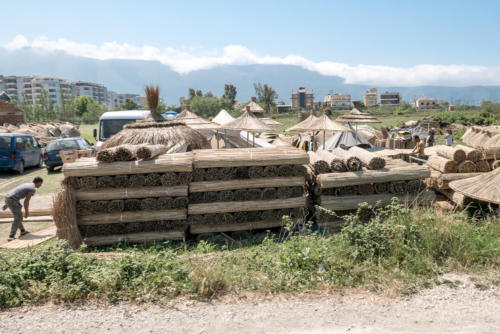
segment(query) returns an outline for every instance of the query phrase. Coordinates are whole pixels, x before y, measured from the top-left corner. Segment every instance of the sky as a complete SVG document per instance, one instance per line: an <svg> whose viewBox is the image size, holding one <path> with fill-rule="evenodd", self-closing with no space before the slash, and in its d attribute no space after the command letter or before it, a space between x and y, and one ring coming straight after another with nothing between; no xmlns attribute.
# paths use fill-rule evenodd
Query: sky
<svg viewBox="0 0 500 334"><path fill-rule="evenodd" d="M155 1L151 0L133 1L94 0L78 1L24 1L4 1L1 6L3 14L0 24L0 46L6 52L29 46L41 52L63 51L70 54L99 59L141 59L158 61L180 73L233 64L280 64L295 65L327 75L341 76L348 83L411 86L427 84L443 84L455 86L500 84L500 21L498 17L500 1L477 0L473 1L424 0L332 1L269 1L254 0L250 1Z"/></svg>

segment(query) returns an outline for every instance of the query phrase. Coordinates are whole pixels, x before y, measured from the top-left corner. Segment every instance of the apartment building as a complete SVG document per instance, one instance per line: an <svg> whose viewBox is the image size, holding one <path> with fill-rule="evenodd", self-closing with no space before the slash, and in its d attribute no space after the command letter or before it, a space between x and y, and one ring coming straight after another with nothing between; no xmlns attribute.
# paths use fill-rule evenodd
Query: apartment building
<svg viewBox="0 0 500 334"><path fill-rule="evenodd" d="M364 105L367 107L374 107L378 105L378 101L377 90L376 88L372 88L370 89L364 93Z"/></svg>
<svg viewBox="0 0 500 334"><path fill-rule="evenodd" d="M336 93L334 94L328 94L328 95L324 97L324 106L339 109L350 109L351 107L351 95L349 94L344 94Z"/></svg>
<svg viewBox="0 0 500 334"><path fill-rule="evenodd" d="M438 100L434 98L428 98L424 96L422 96L414 101L414 105L416 109L421 111L424 110L429 110L436 109L438 106Z"/></svg>
<svg viewBox="0 0 500 334"><path fill-rule="evenodd" d="M57 107L63 103L62 98L66 99L71 97L72 91L70 83L62 79L50 77L39 77L37 76L32 79L30 83L25 83L25 92L29 100L30 96L29 93L31 93L32 101L34 103L40 103L42 95L46 92L48 96Z"/></svg>
<svg viewBox="0 0 500 334"><path fill-rule="evenodd" d="M291 96L292 106L293 108L304 109L313 109L314 107L314 91L308 92L305 87L299 87L299 88L296 93L292 91Z"/></svg>
<svg viewBox="0 0 500 334"><path fill-rule="evenodd" d="M394 106L399 105L401 101L401 97L399 93L397 92L388 92L386 91L385 93L381 93L380 96L380 105L385 105Z"/></svg>
<svg viewBox="0 0 500 334"><path fill-rule="evenodd" d="M117 93L113 91L108 91L107 95L107 99L108 99L107 105L109 109L120 109L120 107L128 98L138 104L139 108L143 108L145 104L144 105L145 98L140 96L139 94L125 94Z"/></svg>
<svg viewBox="0 0 500 334"><path fill-rule="evenodd" d="M77 81L72 83L72 91L74 96L87 96L93 98L97 103L102 104L108 104L108 91L106 87L102 85L89 82Z"/></svg>

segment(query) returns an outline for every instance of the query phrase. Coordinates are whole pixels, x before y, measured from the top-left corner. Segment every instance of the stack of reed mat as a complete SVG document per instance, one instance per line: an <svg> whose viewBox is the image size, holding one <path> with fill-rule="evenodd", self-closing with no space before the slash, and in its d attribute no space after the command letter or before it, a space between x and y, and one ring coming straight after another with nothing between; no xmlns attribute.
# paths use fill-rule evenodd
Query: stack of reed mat
<svg viewBox="0 0 500 334"><path fill-rule="evenodd" d="M491 171L492 167L498 167L494 163L490 163L487 158L481 150L462 145L458 145L454 147L440 145L426 149L426 154L430 155L427 164L432 170L430 177L425 181L428 188L436 190L444 195L457 206L462 207L465 203L463 196L457 195L450 189L448 185L451 181L469 178Z"/></svg>
<svg viewBox="0 0 500 334"><path fill-rule="evenodd" d="M340 148L337 148L331 151L324 150L313 152L308 152L310 159L310 164L313 170L316 175L325 173L336 172L358 171L362 169L363 167L374 170L384 168L386 162L385 158L379 156L364 149L357 147L352 147L348 150L344 150Z"/></svg>
<svg viewBox="0 0 500 334"><path fill-rule="evenodd" d="M99 162L94 159L87 159L64 165L62 171L65 177L63 182L69 189L73 189L76 200L77 224L85 243L91 246L107 245L122 241L143 242L184 239L187 228L188 186L192 176L192 153L179 153L175 154L161 155L154 160L104 163Z"/></svg>
<svg viewBox="0 0 500 334"><path fill-rule="evenodd" d="M194 151L193 167L193 180L190 184L189 191L188 219L190 232L194 234L271 228L282 226L282 216L287 215L294 219L303 218L306 203L305 190L305 181L309 159L308 155L303 151L291 148L268 149L256 148L246 149L206 150L200 150Z"/></svg>
<svg viewBox="0 0 500 334"><path fill-rule="evenodd" d="M432 202L435 196L434 192L425 190L424 179L429 177L431 171L425 166L406 163L400 160L395 160L393 164L389 163L386 168L379 170L365 170L354 172L321 174L316 176L317 188L321 192L319 203L321 207L331 210L340 215L345 212L351 212L358 209L361 203L366 203L370 206L384 206L391 203L392 198L396 197L402 202L410 204L427 204ZM330 215L318 212L316 216L316 221L319 227L335 230L341 226L343 220Z"/></svg>

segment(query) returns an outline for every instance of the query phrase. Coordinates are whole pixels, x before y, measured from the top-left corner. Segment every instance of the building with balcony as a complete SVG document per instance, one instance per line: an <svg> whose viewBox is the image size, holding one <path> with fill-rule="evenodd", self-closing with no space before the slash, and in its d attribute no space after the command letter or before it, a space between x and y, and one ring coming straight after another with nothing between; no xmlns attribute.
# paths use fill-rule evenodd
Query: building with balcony
<svg viewBox="0 0 500 334"><path fill-rule="evenodd" d="M374 107L378 105L378 101L377 90L376 88L372 88L370 89L364 93L364 105L367 107Z"/></svg>
<svg viewBox="0 0 500 334"><path fill-rule="evenodd" d="M107 96L107 105L109 109L116 110L120 109L120 106L128 99L132 100L133 101L138 104L138 108L143 108L145 99L138 94L125 94L117 93L113 91L108 91Z"/></svg>
<svg viewBox="0 0 500 334"><path fill-rule="evenodd" d="M100 104L108 104L108 91L106 87L102 85L94 83L88 82L77 81L72 83L72 91L74 96L86 96L91 97L95 101Z"/></svg>
<svg viewBox="0 0 500 334"><path fill-rule="evenodd" d="M305 109L309 110L314 108L314 91L308 92L305 87L300 87L297 91L296 93L292 91L291 95L292 107L294 108L301 109Z"/></svg>
<svg viewBox="0 0 500 334"><path fill-rule="evenodd" d="M324 106L329 107L336 109L350 109L351 107L351 95L349 94L344 94L337 93L333 94L328 94L328 95L324 97Z"/></svg>
<svg viewBox="0 0 500 334"><path fill-rule="evenodd" d="M425 110L432 110L437 108L439 104L437 99L433 98L428 98L424 96L422 96L414 101L414 105L416 109L420 111Z"/></svg>
<svg viewBox="0 0 500 334"><path fill-rule="evenodd" d="M384 105L395 106L399 105L401 101L401 97L399 93L397 92L388 92L386 91L385 93L381 93L380 96L380 105Z"/></svg>

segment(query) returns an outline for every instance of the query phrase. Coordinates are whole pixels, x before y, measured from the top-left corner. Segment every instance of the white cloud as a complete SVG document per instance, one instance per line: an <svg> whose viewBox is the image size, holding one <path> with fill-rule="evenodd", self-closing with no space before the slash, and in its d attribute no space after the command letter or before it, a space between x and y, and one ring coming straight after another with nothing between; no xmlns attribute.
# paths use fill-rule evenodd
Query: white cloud
<svg viewBox="0 0 500 334"><path fill-rule="evenodd" d="M273 64L294 65L328 76L338 76L342 78L349 84L362 84L390 86L446 85L451 86L482 85L500 85L500 67L493 67L462 65L435 65L425 64L405 68L399 67L368 65L351 65L330 61L313 62L303 57L295 55L289 55L284 57L260 56L246 47L239 45L228 45L219 53L210 52L205 55L198 55L171 48L159 48L147 45L137 46L126 43L108 42L99 45L76 42L64 39L50 40L45 37L40 37L30 41L24 36L18 35L10 42L3 46L8 50L17 50L26 47L30 47L39 52L63 51L72 55L103 60L110 59L128 59L157 61L172 68L176 72L184 74L201 69L208 69L223 65Z"/></svg>

